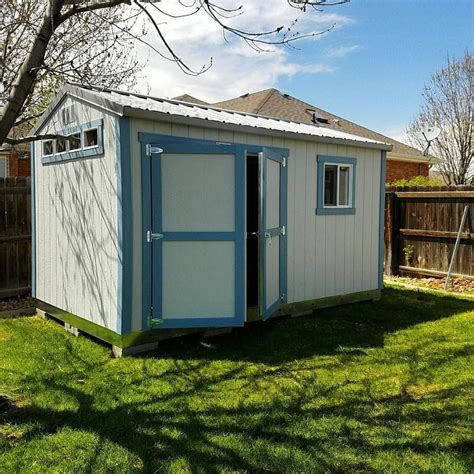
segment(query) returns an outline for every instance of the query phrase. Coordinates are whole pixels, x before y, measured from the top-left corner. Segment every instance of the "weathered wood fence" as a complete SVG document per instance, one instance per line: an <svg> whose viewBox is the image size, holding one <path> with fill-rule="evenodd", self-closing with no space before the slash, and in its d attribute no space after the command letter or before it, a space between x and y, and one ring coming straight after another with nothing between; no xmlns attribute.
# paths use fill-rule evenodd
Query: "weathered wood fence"
<svg viewBox="0 0 474 474"><path fill-rule="evenodd" d="M31 289L31 193L30 178L0 178L0 298L28 293Z"/></svg>
<svg viewBox="0 0 474 474"><path fill-rule="evenodd" d="M385 274L392 275L446 276L465 207L469 208L466 222L462 231L460 243L452 274L474 278L474 186L445 186L441 187L387 187L385 205Z"/></svg>

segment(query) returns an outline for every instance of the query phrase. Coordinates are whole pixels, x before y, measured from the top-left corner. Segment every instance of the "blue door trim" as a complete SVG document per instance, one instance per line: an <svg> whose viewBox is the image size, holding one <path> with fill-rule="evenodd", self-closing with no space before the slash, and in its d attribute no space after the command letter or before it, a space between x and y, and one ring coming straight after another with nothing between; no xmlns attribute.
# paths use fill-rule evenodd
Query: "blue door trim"
<svg viewBox="0 0 474 474"><path fill-rule="evenodd" d="M117 309L117 326L116 333L121 334L131 331L132 327L132 233L133 226L132 219L132 199L131 166L130 123L128 117L121 117L116 120L116 140L118 163L117 170L117 193L118 231L118 279L117 292L118 300Z"/></svg>
<svg viewBox="0 0 474 474"><path fill-rule="evenodd" d="M380 193L379 225L379 269L378 288L383 290L384 282L383 284L384 270L384 235L385 213L385 191L386 169L386 164L387 152L383 150L381 153L381 160Z"/></svg>
<svg viewBox="0 0 474 474"><path fill-rule="evenodd" d="M243 326L245 319L245 212L244 206L245 174L245 150L243 146L223 143L160 135L140 133L142 160L142 194L143 242L143 314L142 325L143 329L149 328L151 318L156 328L226 327L231 326ZM161 208L161 154L154 154L150 157L146 155L146 144L155 145L163 150L163 153L210 154L235 154L235 231L227 232L164 232L162 227ZM178 318L162 319L163 243L167 241L235 241L235 304L233 318L226 315L215 317L189 317L185 315ZM163 234L163 239L148 243L145 236L148 230Z"/></svg>
<svg viewBox="0 0 474 474"><path fill-rule="evenodd" d="M263 212L261 224L262 230L261 249L263 256L261 263L262 280L261 303L261 316L263 320L267 319L281 307L281 305L287 302L287 237L288 233L287 224L287 190L289 149L278 149L264 147L262 150L263 164L261 168L263 173L262 208ZM279 204L280 212L280 227L268 229L266 227L266 212L267 162L268 158L283 165L283 159L286 159L286 166L280 166L280 173ZM273 236L279 235L279 292L282 297L273 303L267 309L266 292L266 240L263 234L265 232ZM285 235L281 235L281 228L284 226L286 230Z"/></svg>

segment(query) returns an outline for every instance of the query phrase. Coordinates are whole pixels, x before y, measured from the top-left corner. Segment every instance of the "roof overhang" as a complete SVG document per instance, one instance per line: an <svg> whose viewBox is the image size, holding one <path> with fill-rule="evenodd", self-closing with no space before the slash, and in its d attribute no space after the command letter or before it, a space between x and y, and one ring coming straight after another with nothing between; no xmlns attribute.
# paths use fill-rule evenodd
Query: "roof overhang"
<svg viewBox="0 0 474 474"><path fill-rule="evenodd" d="M302 140L343 145L389 151L393 148L391 144L374 141L367 141L362 137L358 137L347 134L347 137L329 137L301 132L275 129L268 127L253 126L185 115L181 115L168 112L146 109L127 105L123 105L116 101L100 94L100 91L91 90L74 85L68 84L63 87L54 101L45 111L32 131L32 134L38 134L55 112L68 97L72 97L81 102L119 116L126 116L196 126L206 128L218 129L276 137L284 137ZM188 104L193 107L211 108L195 104ZM171 103L179 103L179 101L165 100ZM217 110L225 112L222 108ZM233 110L232 113L240 113Z"/></svg>
<svg viewBox="0 0 474 474"><path fill-rule="evenodd" d="M422 155L409 155L397 153L389 152L387 156L388 160L408 162L423 164L437 164L442 161L438 158L430 155L426 157Z"/></svg>
<svg viewBox="0 0 474 474"><path fill-rule="evenodd" d="M136 118L141 118L186 125L192 125L204 128L228 130L228 131L248 133L266 136L291 138L295 139L335 144L388 151L392 149L392 145L380 143L376 143L364 142L347 139L328 137L315 136L302 133L297 133L243 125L210 120L206 119L175 115L162 112L152 111L134 108L125 106L123 109L123 115Z"/></svg>

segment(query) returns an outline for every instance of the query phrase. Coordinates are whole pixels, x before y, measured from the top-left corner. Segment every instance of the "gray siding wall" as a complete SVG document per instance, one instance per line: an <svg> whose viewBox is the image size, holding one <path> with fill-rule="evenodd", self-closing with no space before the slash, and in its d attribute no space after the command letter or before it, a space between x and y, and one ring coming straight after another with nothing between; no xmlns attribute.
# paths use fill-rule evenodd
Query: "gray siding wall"
<svg viewBox="0 0 474 474"><path fill-rule="evenodd" d="M35 144L36 212L36 297L40 300L112 330L117 330L118 282L119 271L118 242L117 151L117 119L112 115L76 101L77 123L85 123L102 118L104 122L104 155L45 165L41 165L41 143ZM61 123L60 109L71 104L71 99L67 98L51 118L42 132L54 132L75 124Z"/></svg>
<svg viewBox="0 0 474 474"><path fill-rule="evenodd" d="M379 150L278 138L167 123L141 119L131 119L131 138L133 207L133 247L132 330L141 330L142 289L141 284L141 264L143 239L141 218L141 162L138 132L146 132L193 138L289 148L288 167L288 302L295 302L374 289L378 289L378 255L381 154ZM317 154L357 158L356 181L356 215L315 216L317 186L316 177L316 158Z"/></svg>

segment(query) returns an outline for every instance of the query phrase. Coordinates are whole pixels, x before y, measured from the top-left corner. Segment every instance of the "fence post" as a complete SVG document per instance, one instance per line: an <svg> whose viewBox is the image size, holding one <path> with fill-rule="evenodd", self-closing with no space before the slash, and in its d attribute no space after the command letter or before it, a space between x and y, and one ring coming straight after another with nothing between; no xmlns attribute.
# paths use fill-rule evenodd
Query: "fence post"
<svg viewBox="0 0 474 474"><path fill-rule="evenodd" d="M399 262L398 261L399 251L398 247L399 215L399 203L393 187L387 188L385 206L386 206L385 219L385 273L390 276L397 275Z"/></svg>

